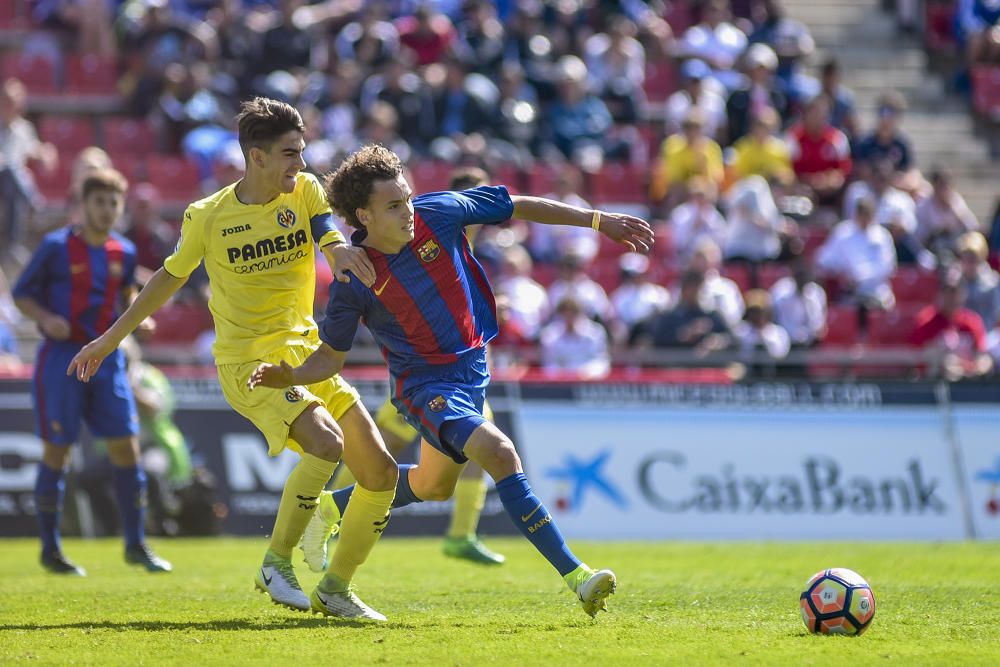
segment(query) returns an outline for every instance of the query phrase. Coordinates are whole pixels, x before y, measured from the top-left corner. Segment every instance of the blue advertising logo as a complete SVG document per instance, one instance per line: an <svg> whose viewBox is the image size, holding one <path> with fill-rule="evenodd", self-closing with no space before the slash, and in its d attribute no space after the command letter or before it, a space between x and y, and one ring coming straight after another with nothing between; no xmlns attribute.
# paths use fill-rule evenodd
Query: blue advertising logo
<svg viewBox="0 0 1000 667"><path fill-rule="evenodd" d="M579 460L572 454L567 455L563 466L549 469L545 472L546 477L559 480L573 487L568 499L563 493L556 501L556 507L563 511L573 510L578 512L581 508L584 496L588 489L592 488L621 508L627 507L628 503L622 494L607 478L602 469L611 455L611 449L600 452L590 461Z"/></svg>
<svg viewBox="0 0 1000 667"><path fill-rule="evenodd" d="M991 494L986 506L987 512L992 515L1000 514L1000 499L997 498L998 485L1000 485L1000 457L995 461L995 467L991 470L981 470L976 473L975 478L977 480L986 482L991 484Z"/></svg>

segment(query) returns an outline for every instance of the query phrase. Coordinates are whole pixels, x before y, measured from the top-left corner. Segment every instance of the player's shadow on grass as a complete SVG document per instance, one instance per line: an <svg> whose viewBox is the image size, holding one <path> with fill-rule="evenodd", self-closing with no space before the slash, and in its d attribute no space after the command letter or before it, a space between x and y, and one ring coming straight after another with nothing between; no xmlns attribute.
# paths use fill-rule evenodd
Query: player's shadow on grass
<svg viewBox="0 0 1000 667"><path fill-rule="evenodd" d="M164 621L146 620L124 621L100 621L46 624L22 624L0 625L0 631L21 630L39 631L73 629L105 629L121 631L161 631L194 630L215 632L255 630L266 631L306 628L340 627L349 628L412 628L409 624L401 623L375 624L348 619L318 618L299 619L273 619L263 620L241 619L197 621Z"/></svg>

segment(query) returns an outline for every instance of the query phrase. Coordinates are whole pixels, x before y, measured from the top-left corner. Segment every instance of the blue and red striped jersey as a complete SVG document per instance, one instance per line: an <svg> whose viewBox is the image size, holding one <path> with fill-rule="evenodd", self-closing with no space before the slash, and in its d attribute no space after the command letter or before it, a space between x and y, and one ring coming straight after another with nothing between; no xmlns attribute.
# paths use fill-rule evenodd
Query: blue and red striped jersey
<svg viewBox="0 0 1000 667"><path fill-rule="evenodd" d="M463 228L468 225L493 224L508 220L513 213L513 204L505 186L484 186L460 192L435 192L414 198L414 239L397 254L387 255L366 246L366 251L376 270L376 280L370 289L352 276L351 282L333 282L326 316L320 327L320 338L336 350L350 350L360 321L364 321L382 350L392 375L404 382L431 374L438 377L449 370L444 366L455 365L464 368L482 356L485 346L498 332L494 296L483 268L473 256ZM365 237L362 230L352 238L357 245Z"/></svg>
<svg viewBox="0 0 1000 667"><path fill-rule="evenodd" d="M52 312L65 318L71 325L70 342L86 343L105 332L120 314L122 291L135 283L136 250L131 241L116 233L112 233L101 247L89 246L71 226L46 235L12 290L15 298L30 298Z"/></svg>

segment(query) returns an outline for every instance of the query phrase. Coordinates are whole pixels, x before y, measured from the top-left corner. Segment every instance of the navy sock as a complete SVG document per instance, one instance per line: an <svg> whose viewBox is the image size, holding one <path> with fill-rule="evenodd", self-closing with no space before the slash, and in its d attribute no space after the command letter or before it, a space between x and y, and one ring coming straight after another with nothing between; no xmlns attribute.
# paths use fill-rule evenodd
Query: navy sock
<svg viewBox="0 0 1000 667"><path fill-rule="evenodd" d="M421 502L423 501L414 495L409 483L409 470L416 466L413 464L400 464L397 484L395 496L391 508L396 508L403 507L412 503ZM347 504L354 489L354 485L333 492L333 498L342 516L346 510Z"/></svg>
<svg viewBox="0 0 1000 667"><path fill-rule="evenodd" d="M496 487L500 500L514 524L532 544L555 568L561 576L565 576L577 568L581 563L570 551L547 509L532 491L523 473L516 473L497 482Z"/></svg>
<svg viewBox="0 0 1000 667"><path fill-rule="evenodd" d="M65 489L64 471L52 469L43 463L39 463L36 480L34 497L43 552L49 554L61 551L61 546L59 529Z"/></svg>
<svg viewBox="0 0 1000 667"><path fill-rule="evenodd" d="M121 467L112 465L114 490L122 522L126 548L136 547L144 542L144 524L147 493L146 477L142 468L137 466L129 467Z"/></svg>

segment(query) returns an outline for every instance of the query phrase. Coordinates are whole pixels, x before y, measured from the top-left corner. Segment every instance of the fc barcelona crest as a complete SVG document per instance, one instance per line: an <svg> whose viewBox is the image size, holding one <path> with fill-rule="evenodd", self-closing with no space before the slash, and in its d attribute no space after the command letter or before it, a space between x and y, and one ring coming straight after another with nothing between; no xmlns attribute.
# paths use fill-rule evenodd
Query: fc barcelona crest
<svg viewBox="0 0 1000 667"><path fill-rule="evenodd" d="M429 408L432 412L440 412L447 407L447 400L443 396L439 395L427 403Z"/></svg>
<svg viewBox="0 0 1000 667"><path fill-rule="evenodd" d="M418 254L421 260L426 263L432 261L438 257L440 253L440 248L436 241L432 239L422 244L418 249Z"/></svg>
<svg viewBox="0 0 1000 667"><path fill-rule="evenodd" d="M295 225L296 221L296 217L294 212L286 207L278 208L277 215L277 222L282 228L289 229Z"/></svg>
<svg viewBox="0 0 1000 667"><path fill-rule="evenodd" d="M109 273L112 277L119 278L123 275L123 267L121 262L109 262L108 269Z"/></svg>

